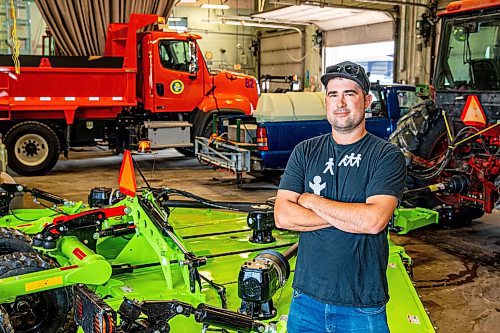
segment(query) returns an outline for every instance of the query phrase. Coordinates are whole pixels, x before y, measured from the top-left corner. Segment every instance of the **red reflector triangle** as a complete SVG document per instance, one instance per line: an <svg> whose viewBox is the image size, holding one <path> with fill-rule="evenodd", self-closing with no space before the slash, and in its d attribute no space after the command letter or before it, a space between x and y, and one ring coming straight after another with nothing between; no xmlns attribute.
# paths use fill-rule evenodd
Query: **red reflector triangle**
<svg viewBox="0 0 500 333"><path fill-rule="evenodd" d="M481 127L485 127L487 120L486 116L477 96L478 95L469 95L465 104L465 106L461 116L461 119L465 125L472 126Z"/></svg>
<svg viewBox="0 0 500 333"><path fill-rule="evenodd" d="M119 176L119 188L122 193L129 196L134 197L136 192L137 186L133 164L131 153L129 150L125 150Z"/></svg>

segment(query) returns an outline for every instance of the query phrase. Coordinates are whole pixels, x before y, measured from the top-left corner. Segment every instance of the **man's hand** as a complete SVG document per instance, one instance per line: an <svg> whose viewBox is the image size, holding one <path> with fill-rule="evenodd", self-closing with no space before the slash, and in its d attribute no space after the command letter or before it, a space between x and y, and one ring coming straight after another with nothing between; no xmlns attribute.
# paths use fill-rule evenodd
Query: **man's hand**
<svg viewBox="0 0 500 333"><path fill-rule="evenodd" d="M314 206L320 196L316 195L317 194L307 193L308 192L301 194L298 199L298 204L305 208L309 209L313 209Z"/></svg>

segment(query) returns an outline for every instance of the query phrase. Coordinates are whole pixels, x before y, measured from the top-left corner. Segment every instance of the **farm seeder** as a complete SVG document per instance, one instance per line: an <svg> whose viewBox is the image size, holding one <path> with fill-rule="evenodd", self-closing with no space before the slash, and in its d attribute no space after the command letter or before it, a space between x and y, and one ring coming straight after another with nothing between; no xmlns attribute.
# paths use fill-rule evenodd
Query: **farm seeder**
<svg viewBox="0 0 500 333"><path fill-rule="evenodd" d="M97 187L90 192L89 205L67 201L53 194L15 184L1 184L0 251L0 332L65 332L73 330L88 333L138 332L203 332L208 330L226 332L286 332L286 316L292 295L291 280L293 276L298 237L296 233L275 229L272 202L258 204L210 201L186 192L169 188L136 188L132 160L126 153L121 173L120 191ZM411 260L402 248L390 242L388 273L389 287L388 319L391 332L435 332L411 281ZM430 210L399 210L390 226L403 232L419 225L437 222L437 214ZM48 208L32 209L11 209L11 201L18 193L30 193L40 202L49 202ZM181 195L184 200L172 200Z"/></svg>

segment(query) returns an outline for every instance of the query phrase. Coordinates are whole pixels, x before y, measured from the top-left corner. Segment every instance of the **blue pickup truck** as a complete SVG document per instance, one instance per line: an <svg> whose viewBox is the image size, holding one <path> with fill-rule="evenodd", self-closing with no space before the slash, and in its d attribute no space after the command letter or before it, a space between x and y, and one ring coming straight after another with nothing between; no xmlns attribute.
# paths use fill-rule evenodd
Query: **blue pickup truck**
<svg viewBox="0 0 500 333"><path fill-rule="evenodd" d="M256 109L251 117L227 116L218 119L215 133L210 139L198 137L196 141L195 151L199 161L204 164L209 164L215 167L232 170L240 180L243 173L260 174L283 170L294 147L301 141L330 132L332 128L326 119L325 93L289 92L283 94L275 93L262 94ZM415 87L410 85L394 84L386 85L372 84L370 93L374 96L370 108L366 110L366 126L368 131L373 134L385 139L396 129L398 120L407 113L410 107L422 101L417 95Z"/></svg>

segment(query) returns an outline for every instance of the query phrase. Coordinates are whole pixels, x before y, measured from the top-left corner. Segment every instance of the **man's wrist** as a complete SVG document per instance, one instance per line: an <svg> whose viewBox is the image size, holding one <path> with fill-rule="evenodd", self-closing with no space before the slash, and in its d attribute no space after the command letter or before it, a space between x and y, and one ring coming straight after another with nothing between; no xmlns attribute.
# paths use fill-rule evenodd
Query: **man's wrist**
<svg viewBox="0 0 500 333"><path fill-rule="evenodd" d="M309 193L305 192L307 193L300 194L302 195L299 198L298 203L303 207L309 209L313 209L317 197L315 194Z"/></svg>

